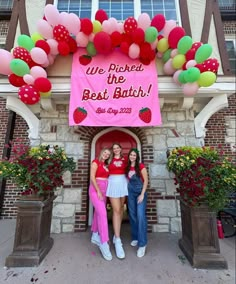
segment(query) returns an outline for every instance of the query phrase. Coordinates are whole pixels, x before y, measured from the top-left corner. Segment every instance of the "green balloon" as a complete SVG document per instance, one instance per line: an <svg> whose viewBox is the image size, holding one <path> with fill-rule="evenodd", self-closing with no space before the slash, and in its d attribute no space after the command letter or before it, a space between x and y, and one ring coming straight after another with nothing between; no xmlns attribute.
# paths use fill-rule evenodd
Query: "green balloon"
<svg viewBox="0 0 236 284"><path fill-rule="evenodd" d="M13 59L10 63L10 68L12 72L18 76L22 77L26 74L29 74L30 73L30 69L27 63L24 61L20 59Z"/></svg>
<svg viewBox="0 0 236 284"><path fill-rule="evenodd" d="M212 52L212 48L210 44L204 44L200 46L197 50L195 55L195 59L197 63L201 63L207 59L211 54Z"/></svg>
<svg viewBox="0 0 236 284"><path fill-rule="evenodd" d="M154 27L148 27L145 32L145 41L151 43L155 41L158 35L158 32L156 28Z"/></svg>
<svg viewBox="0 0 236 284"><path fill-rule="evenodd" d="M192 44L193 42L191 37L189 36L185 36L181 38L178 43L177 48L179 53L182 54L186 54L186 53L190 48L191 50Z"/></svg>
<svg viewBox="0 0 236 284"><path fill-rule="evenodd" d="M23 34L24 35L20 35L17 40L19 46L23 47L29 51L34 47L35 47L34 41L31 39L32 38L28 36Z"/></svg>
<svg viewBox="0 0 236 284"><path fill-rule="evenodd" d="M169 49L165 51L162 57L163 62L166 63L170 58L170 56L172 49Z"/></svg>
<svg viewBox="0 0 236 284"><path fill-rule="evenodd" d="M185 73L184 74L184 80L185 78L186 82L190 82L191 83L197 81L199 79L200 75L201 74L199 69L195 67L190 67L192 68L187 69Z"/></svg>
<svg viewBox="0 0 236 284"><path fill-rule="evenodd" d="M215 73L210 71L207 71L202 73L201 72L199 80L197 82L200 87L208 87L212 85L214 82L215 84L216 79L216 75Z"/></svg>
<svg viewBox="0 0 236 284"><path fill-rule="evenodd" d="M94 56L98 53L97 52L95 48L93 43L91 42L89 42L86 48L88 55L93 56Z"/></svg>
<svg viewBox="0 0 236 284"><path fill-rule="evenodd" d="M184 71L183 71L179 74L178 79L178 81L182 84L183 84L187 83L185 79L185 74L186 70Z"/></svg>

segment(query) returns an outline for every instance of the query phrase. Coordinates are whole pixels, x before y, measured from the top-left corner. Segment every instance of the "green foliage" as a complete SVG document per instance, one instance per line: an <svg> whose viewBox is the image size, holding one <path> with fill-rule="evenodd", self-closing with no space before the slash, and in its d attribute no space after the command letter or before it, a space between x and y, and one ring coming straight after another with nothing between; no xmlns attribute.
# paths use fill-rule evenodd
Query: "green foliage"
<svg viewBox="0 0 236 284"><path fill-rule="evenodd" d="M74 172L75 168L75 163L73 159L67 156L62 148L57 146L50 148L50 146L41 145L37 147L30 147L26 145L19 144L13 145L7 146L12 148L12 158L0 161L0 178L9 178L18 186L22 189L22 194L36 194L40 195L48 192L52 192L63 185L64 183L62 176L66 171Z"/></svg>
<svg viewBox="0 0 236 284"><path fill-rule="evenodd" d="M175 148L170 153L167 163L167 169L175 174L175 183L178 187L177 190L185 202L192 206L197 206L203 201L208 203L209 207L217 211L225 207L231 194L236 191L236 167L228 158L223 156L223 153L211 147L191 147L185 146L183 147Z"/></svg>

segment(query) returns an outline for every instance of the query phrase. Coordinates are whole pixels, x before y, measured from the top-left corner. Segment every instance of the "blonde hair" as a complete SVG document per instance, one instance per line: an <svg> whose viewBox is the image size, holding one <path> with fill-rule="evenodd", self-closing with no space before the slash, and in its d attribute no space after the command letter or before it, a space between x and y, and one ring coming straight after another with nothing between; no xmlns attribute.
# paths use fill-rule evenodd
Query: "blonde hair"
<svg viewBox="0 0 236 284"><path fill-rule="evenodd" d="M110 153L110 157L106 160L103 162L108 165L111 161L111 159L112 153L110 148L108 147L104 147L100 152L98 159L100 161L101 161L103 153L106 151L109 151Z"/></svg>

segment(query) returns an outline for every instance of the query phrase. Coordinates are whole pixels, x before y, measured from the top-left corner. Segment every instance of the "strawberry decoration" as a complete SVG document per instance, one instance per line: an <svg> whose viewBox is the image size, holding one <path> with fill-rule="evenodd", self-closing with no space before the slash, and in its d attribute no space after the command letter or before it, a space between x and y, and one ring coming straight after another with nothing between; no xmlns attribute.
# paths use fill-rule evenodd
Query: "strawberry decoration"
<svg viewBox="0 0 236 284"><path fill-rule="evenodd" d="M35 86L29 85L25 85L21 87L20 87L18 92L18 96L21 101L26 104L32 105L38 103L40 99L40 95L38 91L33 87Z"/></svg>
<svg viewBox="0 0 236 284"><path fill-rule="evenodd" d="M89 64L92 60L92 57L88 55L81 55L79 58L79 60L80 64L85 66Z"/></svg>
<svg viewBox="0 0 236 284"><path fill-rule="evenodd" d="M74 122L77 124L81 123L87 116L87 111L83 108L79 107L75 109L73 115Z"/></svg>
<svg viewBox="0 0 236 284"><path fill-rule="evenodd" d="M13 50L13 54L14 58L23 60L24 61L27 63L31 62L32 58L31 60L31 56L28 50L22 47L15 47Z"/></svg>
<svg viewBox="0 0 236 284"><path fill-rule="evenodd" d="M150 123L151 121L152 114L150 109L146 107L144 108L142 108L139 112L139 118L146 123Z"/></svg>
<svg viewBox="0 0 236 284"><path fill-rule="evenodd" d="M206 60L202 63L204 72L206 71L210 71L216 73L217 73L219 67L219 63L218 63L217 59L213 58L210 58Z"/></svg>
<svg viewBox="0 0 236 284"><path fill-rule="evenodd" d="M130 17L126 19L124 23L124 29L127 34L131 33L136 30L138 25L136 19L134 17Z"/></svg>
<svg viewBox="0 0 236 284"><path fill-rule="evenodd" d="M53 33L54 39L58 41L58 42L62 41L66 41L66 43L69 39L69 32L65 26L61 25L58 25L53 28Z"/></svg>

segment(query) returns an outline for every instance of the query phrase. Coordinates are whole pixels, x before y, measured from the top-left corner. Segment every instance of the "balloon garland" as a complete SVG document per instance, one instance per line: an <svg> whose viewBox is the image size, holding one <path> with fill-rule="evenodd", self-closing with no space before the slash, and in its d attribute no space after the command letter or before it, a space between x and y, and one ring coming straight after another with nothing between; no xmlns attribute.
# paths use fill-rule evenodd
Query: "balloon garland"
<svg viewBox="0 0 236 284"><path fill-rule="evenodd" d="M80 19L76 14L63 12L60 13L54 5L48 4L44 10L44 17L37 22L37 31L30 36L22 34L17 39L18 46L12 49L12 53L0 48L0 74L8 75L9 83L16 87L19 87L18 96L20 100L26 104L34 104L40 101L40 97L50 97L52 85L47 76L46 67L52 65L57 55L66 56L71 53L76 52L77 48L85 48L87 53L79 57L80 64L86 65L90 63L93 57L99 54L109 54L115 48L119 48L121 52L133 59L138 59L142 63L147 65L157 57L162 59L164 64L163 68L165 75L172 75L175 83L182 86L184 95L189 96L195 95L200 87L207 87L212 85L216 80L216 76L219 66L217 59L213 58L209 58L212 53L212 48L208 43L196 42L194 43L191 37L186 35L184 28L176 26L175 20L166 20L164 16L159 14L150 19L148 14L142 13L137 20L133 17L128 17L123 23L119 23L115 18L109 18L104 10L97 10L94 22L87 18Z"/></svg>

